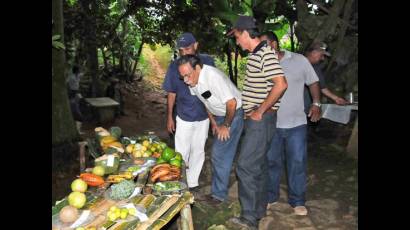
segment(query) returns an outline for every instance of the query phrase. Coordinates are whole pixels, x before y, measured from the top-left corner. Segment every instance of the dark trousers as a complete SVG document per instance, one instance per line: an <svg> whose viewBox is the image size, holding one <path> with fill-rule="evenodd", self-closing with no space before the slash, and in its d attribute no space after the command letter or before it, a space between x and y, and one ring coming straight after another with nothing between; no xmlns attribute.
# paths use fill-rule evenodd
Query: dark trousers
<svg viewBox="0 0 410 230"><path fill-rule="evenodd" d="M249 118L245 120L244 129L244 136L242 140L240 153L238 159L237 167L238 185L238 192L241 205L241 216L251 222L257 224L258 220L265 216L267 204L267 183L268 175L267 154L276 126L276 112L269 112L264 114L261 121L254 121Z"/></svg>

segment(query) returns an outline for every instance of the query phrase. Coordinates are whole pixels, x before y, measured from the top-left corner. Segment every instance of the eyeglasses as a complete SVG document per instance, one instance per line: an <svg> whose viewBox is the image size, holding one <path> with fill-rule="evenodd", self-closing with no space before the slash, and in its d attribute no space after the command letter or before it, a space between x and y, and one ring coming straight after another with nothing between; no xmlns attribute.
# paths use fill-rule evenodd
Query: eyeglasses
<svg viewBox="0 0 410 230"><path fill-rule="evenodd" d="M194 69L188 73L184 75L181 75L180 73L179 78L182 80L184 80L185 76L187 78L191 77L194 71Z"/></svg>

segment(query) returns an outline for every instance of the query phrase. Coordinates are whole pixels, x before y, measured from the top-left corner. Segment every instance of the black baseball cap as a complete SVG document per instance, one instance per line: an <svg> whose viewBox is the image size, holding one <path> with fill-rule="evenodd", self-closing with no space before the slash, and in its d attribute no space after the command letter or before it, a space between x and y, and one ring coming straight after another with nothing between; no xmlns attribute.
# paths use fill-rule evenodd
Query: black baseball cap
<svg viewBox="0 0 410 230"><path fill-rule="evenodd" d="M231 31L227 33L227 36L231 36L234 32L237 29L244 30L248 29L252 29L257 28L256 25L256 20L252 17L250 16L240 15L237 19Z"/></svg>

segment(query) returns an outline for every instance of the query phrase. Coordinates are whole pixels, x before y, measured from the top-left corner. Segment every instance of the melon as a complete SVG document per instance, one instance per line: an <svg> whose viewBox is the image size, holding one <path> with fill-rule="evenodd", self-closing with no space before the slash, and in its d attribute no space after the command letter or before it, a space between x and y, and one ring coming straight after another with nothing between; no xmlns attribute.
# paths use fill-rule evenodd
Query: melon
<svg viewBox="0 0 410 230"><path fill-rule="evenodd" d="M76 208L72 206L68 205L61 209L60 213L59 214L60 220L64 223L70 223L75 221L78 217L78 212L77 208Z"/></svg>

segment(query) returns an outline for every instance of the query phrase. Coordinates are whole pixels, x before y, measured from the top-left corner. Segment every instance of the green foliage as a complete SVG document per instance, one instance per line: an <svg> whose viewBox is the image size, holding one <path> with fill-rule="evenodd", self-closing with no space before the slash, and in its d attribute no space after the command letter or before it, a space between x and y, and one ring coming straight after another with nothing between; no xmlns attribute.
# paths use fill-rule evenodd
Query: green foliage
<svg viewBox="0 0 410 230"><path fill-rule="evenodd" d="M237 86L241 91L243 87L243 81L245 76L246 70L246 63L247 59L248 58L239 56L238 59L237 65L238 69L238 73ZM224 55L224 59L217 57L215 59L215 63L216 67L222 71L229 77L229 72L227 63L227 59L226 55ZM232 59L232 65L234 69L234 53Z"/></svg>
<svg viewBox="0 0 410 230"><path fill-rule="evenodd" d="M160 44L156 44L156 48L154 54L154 56L158 61L161 67L166 70L168 67L170 63L171 59L173 53L171 48L169 45L161 46Z"/></svg>
<svg viewBox="0 0 410 230"><path fill-rule="evenodd" d="M59 40L61 36L59 35L56 35L52 36L52 47L56 48L57 49L63 49L64 51L65 47L64 44L59 41L57 40Z"/></svg>
<svg viewBox="0 0 410 230"><path fill-rule="evenodd" d="M67 4L72 7L73 6L77 3L77 0L67 0Z"/></svg>

